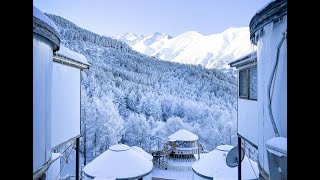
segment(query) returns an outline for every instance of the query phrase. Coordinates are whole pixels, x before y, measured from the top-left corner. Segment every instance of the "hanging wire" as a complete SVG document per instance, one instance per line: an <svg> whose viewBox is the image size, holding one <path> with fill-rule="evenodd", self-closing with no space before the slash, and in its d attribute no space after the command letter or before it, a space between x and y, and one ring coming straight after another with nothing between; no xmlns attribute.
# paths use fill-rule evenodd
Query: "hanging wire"
<svg viewBox="0 0 320 180"><path fill-rule="evenodd" d="M65 149L61 154L63 154L72 146L73 147L74 146L76 141L75 141ZM67 162L65 162L60 169L60 170L56 178L55 179L57 180L63 168L66 163ZM72 151L69 151L71 152L67 155L67 159L68 159Z"/></svg>

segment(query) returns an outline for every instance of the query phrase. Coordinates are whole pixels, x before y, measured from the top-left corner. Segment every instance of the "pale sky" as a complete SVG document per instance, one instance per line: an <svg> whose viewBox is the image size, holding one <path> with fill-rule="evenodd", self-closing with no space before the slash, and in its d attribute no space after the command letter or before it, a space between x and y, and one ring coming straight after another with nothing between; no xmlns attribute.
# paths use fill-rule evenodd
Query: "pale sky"
<svg viewBox="0 0 320 180"><path fill-rule="evenodd" d="M34 5L43 12L54 14L65 18L83 28L98 34L109 36L122 35L128 32L132 32L139 35L149 35L155 32L159 32L168 34L172 36L176 36L187 31L196 31L208 35L222 32L231 27L248 27L249 23L255 12L271 0L34 0Z"/></svg>

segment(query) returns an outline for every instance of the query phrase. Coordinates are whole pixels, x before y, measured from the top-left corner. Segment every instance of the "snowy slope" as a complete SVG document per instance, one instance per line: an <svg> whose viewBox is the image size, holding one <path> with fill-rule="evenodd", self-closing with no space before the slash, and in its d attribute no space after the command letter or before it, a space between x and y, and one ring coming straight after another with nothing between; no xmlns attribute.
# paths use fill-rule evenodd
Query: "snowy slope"
<svg viewBox="0 0 320 180"><path fill-rule="evenodd" d="M228 69L229 67L227 64L233 60L251 52L251 46L249 38L249 27L243 27L241 28L230 28L219 34L205 35L195 31L189 31L173 38L168 35L158 32L152 35L146 37L134 35L128 37L129 32L123 36L116 38L125 42L135 50L147 55L156 57L168 61L189 64L199 64L208 68Z"/></svg>
<svg viewBox="0 0 320 180"><path fill-rule="evenodd" d="M139 36L133 33L127 33L122 36L117 36L112 38L120 40L126 43L131 46L138 43L139 42L145 38L145 37L141 35Z"/></svg>

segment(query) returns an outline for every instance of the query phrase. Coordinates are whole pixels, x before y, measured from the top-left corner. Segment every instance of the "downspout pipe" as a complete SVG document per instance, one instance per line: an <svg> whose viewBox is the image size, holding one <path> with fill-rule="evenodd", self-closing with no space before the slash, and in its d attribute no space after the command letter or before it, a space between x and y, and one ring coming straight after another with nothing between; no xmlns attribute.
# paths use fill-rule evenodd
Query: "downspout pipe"
<svg viewBox="0 0 320 180"><path fill-rule="evenodd" d="M284 41L287 37L287 32L284 32L282 38L279 43L277 47L277 57L276 62L273 68L272 73L269 80L268 89L267 95L268 93L268 102L269 102L268 106L268 110L270 118L276 137L280 137L280 134L277 128L276 123L275 123L273 114L271 104L272 106L272 101L270 92L276 69L278 65L279 59L280 50L282 45Z"/></svg>

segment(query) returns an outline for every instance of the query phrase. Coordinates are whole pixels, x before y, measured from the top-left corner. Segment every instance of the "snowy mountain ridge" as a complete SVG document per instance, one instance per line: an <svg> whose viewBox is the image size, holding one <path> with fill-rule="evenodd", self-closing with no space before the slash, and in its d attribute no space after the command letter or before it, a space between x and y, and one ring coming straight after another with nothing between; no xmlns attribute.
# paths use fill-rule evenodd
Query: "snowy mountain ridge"
<svg viewBox="0 0 320 180"><path fill-rule="evenodd" d="M228 63L252 51L251 48L251 44L249 38L249 27L242 27L240 28L230 28L219 34L204 35L196 31L189 31L174 37L172 37L166 34L157 32L146 37L137 35L132 33L128 33L122 36L114 37L114 38L125 42L132 47L132 49L147 55L168 61L186 64L193 64L197 65L199 64L207 68L229 69Z"/></svg>

